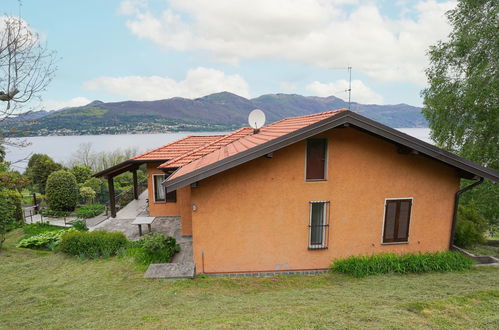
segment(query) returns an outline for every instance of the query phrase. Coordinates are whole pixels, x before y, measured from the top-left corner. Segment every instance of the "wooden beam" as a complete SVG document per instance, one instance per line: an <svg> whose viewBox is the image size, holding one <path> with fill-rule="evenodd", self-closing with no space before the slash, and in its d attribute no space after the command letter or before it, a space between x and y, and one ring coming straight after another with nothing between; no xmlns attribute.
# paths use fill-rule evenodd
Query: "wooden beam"
<svg viewBox="0 0 499 330"><path fill-rule="evenodd" d="M139 196L138 191L138 182L137 173L137 169L133 169L135 170L132 170L133 178L133 185L134 199L138 200Z"/></svg>
<svg viewBox="0 0 499 330"><path fill-rule="evenodd" d="M109 199L109 203L110 207L111 217L114 218L116 217L116 206L115 193L113 177L108 177L108 181Z"/></svg>

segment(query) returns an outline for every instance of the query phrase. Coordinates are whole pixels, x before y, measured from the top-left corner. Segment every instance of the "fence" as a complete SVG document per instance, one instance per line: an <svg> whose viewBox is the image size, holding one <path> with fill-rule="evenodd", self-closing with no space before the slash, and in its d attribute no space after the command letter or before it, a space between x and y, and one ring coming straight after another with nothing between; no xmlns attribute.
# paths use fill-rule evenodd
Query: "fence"
<svg viewBox="0 0 499 330"><path fill-rule="evenodd" d="M115 199L117 208L122 208L134 200L134 190L132 186L131 188L122 191L116 195ZM137 186L138 194L139 195L146 190L147 190L148 185L147 184L147 179L138 182L138 188ZM108 202L106 205L106 213L108 212L107 211L110 207Z"/></svg>

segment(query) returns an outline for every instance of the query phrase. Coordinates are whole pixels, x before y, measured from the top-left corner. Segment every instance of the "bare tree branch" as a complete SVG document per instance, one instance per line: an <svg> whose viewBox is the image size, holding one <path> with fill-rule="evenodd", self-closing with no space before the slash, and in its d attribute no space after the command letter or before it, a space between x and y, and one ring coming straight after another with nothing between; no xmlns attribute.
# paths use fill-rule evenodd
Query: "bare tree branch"
<svg viewBox="0 0 499 330"><path fill-rule="evenodd" d="M56 70L55 61L55 52L50 50L42 43L39 35L31 30L27 23L19 17L8 16L0 17L0 122L10 117L29 111L28 105L35 100L40 100L41 93L45 90L52 79Z"/></svg>

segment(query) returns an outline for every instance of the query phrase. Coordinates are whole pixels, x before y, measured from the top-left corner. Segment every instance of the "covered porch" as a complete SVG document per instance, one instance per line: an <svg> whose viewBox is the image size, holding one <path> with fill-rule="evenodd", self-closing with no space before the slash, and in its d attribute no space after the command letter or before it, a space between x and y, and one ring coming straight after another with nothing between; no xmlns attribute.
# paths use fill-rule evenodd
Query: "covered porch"
<svg viewBox="0 0 499 330"><path fill-rule="evenodd" d="M129 212L136 212L132 209L137 208L136 204L140 205L144 204L147 208L147 183L139 182L137 173L140 166L149 163L146 161L128 160L99 172L93 175L94 177L107 179L109 195L109 201L108 205L111 218L116 218L118 211L117 203L118 203L115 186L114 178L119 175L128 172L132 172L133 183L131 201L127 204L125 208L118 212L123 212L126 208ZM133 207L127 208L130 203ZM142 198L142 202L138 201Z"/></svg>

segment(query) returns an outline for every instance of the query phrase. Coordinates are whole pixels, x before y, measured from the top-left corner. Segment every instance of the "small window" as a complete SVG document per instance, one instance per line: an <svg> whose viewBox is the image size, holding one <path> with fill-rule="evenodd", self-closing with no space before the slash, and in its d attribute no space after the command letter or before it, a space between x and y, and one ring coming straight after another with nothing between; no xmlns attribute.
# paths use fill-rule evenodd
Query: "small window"
<svg viewBox="0 0 499 330"><path fill-rule="evenodd" d="M383 236L383 243L404 243L408 242L408 238L410 219L412 204L412 199L387 199L385 202L385 214Z"/></svg>
<svg viewBox="0 0 499 330"><path fill-rule="evenodd" d="M328 209L329 201L311 201L310 204L310 211L309 234L309 249L323 249L327 248L328 234Z"/></svg>
<svg viewBox="0 0 499 330"><path fill-rule="evenodd" d="M153 182L154 188L153 186L154 192L154 200L156 203L160 202L166 202L166 191L162 183L165 179L165 175L153 175Z"/></svg>
<svg viewBox="0 0 499 330"><path fill-rule="evenodd" d="M306 174L306 180L326 180L326 163L327 143L327 139L308 139L307 142Z"/></svg>

